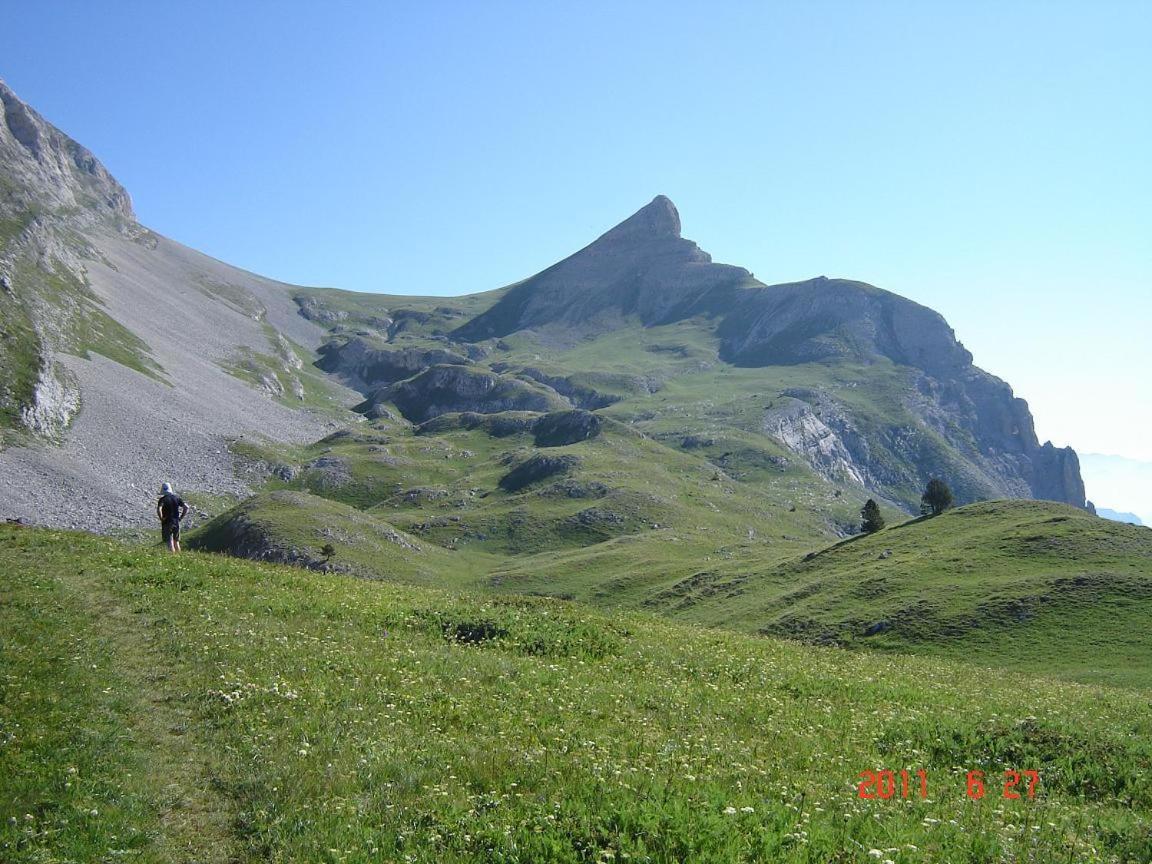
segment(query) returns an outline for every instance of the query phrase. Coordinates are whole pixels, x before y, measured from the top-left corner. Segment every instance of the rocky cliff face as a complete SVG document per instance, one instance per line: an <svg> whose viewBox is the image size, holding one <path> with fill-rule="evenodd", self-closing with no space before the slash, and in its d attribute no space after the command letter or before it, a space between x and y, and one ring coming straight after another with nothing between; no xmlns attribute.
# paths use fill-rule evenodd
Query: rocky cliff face
<svg viewBox="0 0 1152 864"><path fill-rule="evenodd" d="M81 219L108 218L135 221L129 195L92 153L51 125L0 80L0 107L3 111L3 122L0 126L0 156L8 182L1 187L7 207L13 210L32 207L39 211L73 210L72 217Z"/></svg>
<svg viewBox="0 0 1152 864"><path fill-rule="evenodd" d="M962 501L1004 496L1041 498L1085 506L1084 490L1073 450L1039 444L1027 402L1014 396L1010 385L972 365L972 358L939 313L864 283L818 278L807 282L748 289L717 327L722 357L742 367L848 362L868 364L886 360L912 371L904 405L909 413L948 445L960 459L948 458L915 428L876 429L870 442L855 430L843 434L856 471L840 471L873 479L870 485L917 487L935 474L951 476ZM831 410L844 427L851 427L850 411L842 405ZM812 402L828 411L830 397L824 393ZM826 470L824 455L813 463Z"/></svg>
<svg viewBox="0 0 1152 864"><path fill-rule="evenodd" d="M510 411L548 412L572 407L553 390L526 381L499 375L489 371L462 366L441 365L429 368L417 375L374 393L357 409L371 417L381 416L381 410L388 403L394 404L409 421L421 423L441 415L451 413L489 414Z"/></svg>
<svg viewBox="0 0 1152 864"><path fill-rule="evenodd" d="M122 228L135 223L129 196L91 153L51 125L0 81L0 265L0 315L5 323L0 331L0 366L8 372L0 389L0 427L14 425L46 438L59 438L80 407L80 394L74 380L56 360L56 349L69 347L70 322L90 315L91 296L84 289L84 258L91 252L82 232L95 226Z"/></svg>
<svg viewBox="0 0 1152 864"><path fill-rule="evenodd" d="M355 337L343 343L331 342L321 348L321 357L317 364L319 368L341 376L349 385L366 391L379 389L410 377L434 365L467 365L472 362L463 354L444 349L386 348L375 347L367 340L361 337Z"/></svg>
<svg viewBox="0 0 1152 864"><path fill-rule="evenodd" d="M303 397L302 379L316 383L320 373L302 367L294 345L309 349L319 344L325 331L299 315L288 286L235 269L164 238L136 223L128 193L92 154L0 84L0 517L103 531L148 521L154 484L171 479L183 491L241 495L250 490L236 471L227 441L254 433L279 441L310 442L330 431L328 419L288 405Z"/></svg>
<svg viewBox="0 0 1152 864"><path fill-rule="evenodd" d="M838 434L818 416L812 404L802 400L785 397L764 412L763 431L802 457L822 476L832 482L851 482L863 486L876 485L867 471L867 459L850 452Z"/></svg>
<svg viewBox="0 0 1152 864"><path fill-rule="evenodd" d="M1079 458L1072 447L1056 448L1051 442L1047 442L1031 454L1032 470L1030 481L1034 497L1045 500L1062 501L1084 506L1085 498L1086 492L1080 469Z"/></svg>
<svg viewBox="0 0 1152 864"><path fill-rule="evenodd" d="M955 338L954 334L940 314L906 299L861 282L821 277L804 282L770 286L749 287L737 294L717 330L724 359L741 366L791 365L801 363L846 360L868 361L879 356L935 374L951 374L971 364L972 356Z"/></svg>

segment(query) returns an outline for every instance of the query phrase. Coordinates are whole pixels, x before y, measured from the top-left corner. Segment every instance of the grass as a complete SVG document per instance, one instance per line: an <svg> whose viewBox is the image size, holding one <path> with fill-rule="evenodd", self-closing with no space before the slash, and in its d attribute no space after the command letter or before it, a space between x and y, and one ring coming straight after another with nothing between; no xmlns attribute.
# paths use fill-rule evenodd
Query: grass
<svg viewBox="0 0 1152 864"><path fill-rule="evenodd" d="M0 567L9 575L3 607L3 697L0 701L0 857L7 861L190 860L359 862L740 861L874 861L871 850L892 861L1145 861L1152 854L1148 693L1065 683L934 660L851 653L668 623L638 615L612 616L557 601L452 594L192 554L175 557L82 535L0 527ZM926 768L928 800L859 800L856 775L866 768ZM1011 802L994 792L978 802L964 796L966 771L980 768L996 779L1006 767L1041 771L1038 798Z"/></svg>
<svg viewBox="0 0 1152 864"><path fill-rule="evenodd" d="M267 392L283 404L295 408L307 409L348 420L347 403L351 401L349 392L338 386L327 376L313 365L317 355L284 336L276 328L265 322L263 328L267 341L264 351L246 346L238 349L231 359L221 364L225 372L249 384L255 389ZM231 304L239 309L240 299L247 298L253 303L257 302L239 289L233 289L240 298Z"/></svg>
<svg viewBox="0 0 1152 864"><path fill-rule="evenodd" d="M839 540L834 529L858 519L859 500L837 492L793 463L778 469L772 452L731 437L703 448L710 459L656 442L610 420L599 437L564 447L534 449L530 432L499 436L446 423L435 433L415 434L401 424L380 428L367 424L304 448L267 452L242 444L250 456L293 467L295 479L272 481L270 487L309 493L284 506L261 496L218 518L217 525L254 518L270 543L316 548L334 535L339 559L358 574L428 585L454 585L504 593L549 595L613 608L657 612L677 620L764 633L815 643L958 658L1080 681L1152 687L1152 642L1144 625L1152 612L1152 530L1103 521L1075 508L1049 502L1001 501L969 505L934 519L903 522L889 509L890 527L876 535ZM578 458L574 471L511 494L499 488L500 478L534 452ZM379 555L368 539L381 523L396 528L426 549L420 574Z"/></svg>
<svg viewBox="0 0 1152 864"><path fill-rule="evenodd" d="M163 370L154 360L146 343L106 313L100 300L83 281L58 263L56 273L48 273L31 263L17 267L17 279L23 288L34 286L42 302L53 308L59 316L54 326L62 327L58 346L61 350L88 359L92 352L161 381L164 380Z"/></svg>
<svg viewBox="0 0 1152 864"><path fill-rule="evenodd" d="M916 418L905 403L910 392L916 391L913 371L882 359L871 363L833 362L747 368L729 365L719 359L719 345L708 319L691 319L667 325L642 327L632 323L606 333L592 332L575 341L553 344L535 333L514 334L500 341L504 350L494 350L485 362L540 369L547 374L571 379L622 399L602 411L662 441L677 442L689 434L743 440L759 448L802 461L764 433L764 410L789 390L800 389L819 396L833 410L845 415L868 443L869 463L888 496L911 509L919 502L921 479L910 463L931 467L936 474L951 477L956 491L965 501L988 497L997 486L974 461L971 436L962 429L950 429L951 442Z"/></svg>
<svg viewBox="0 0 1152 864"><path fill-rule="evenodd" d="M689 575L699 560L715 555L782 560L809 550L812 537L836 538L823 510L852 507L830 488L792 471L788 482L763 492L733 481L704 459L658 443L618 423L608 422L599 437L562 447L535 448L530 431L502 435L445 424L437 432L416 434L404 424L368 425L338 433L306 448L263 449L242 441L233 449L267 466L282 466L267 488L298 490L364 511L433 546L467 560L476 582L497 569L508 582L520 558L552 563L559 555L584 549L598 564L581 575L589 579L609 573L609 550L626 543L633 554L630 564L642 567L648 553L669 564L669 570L650 569L649 578L661 582ZM578 458L578 467L565 477L549 478L512 494L500 488L501 477L536 453ZM535 575L555 578L555 584L534 584L530 590L561 594L576 590L553 566L542 566ZM279 531L274 519L268 529Z"/></svg>
<svg viewBox="0 0 1152 864"><path fill-rule="evenodd" d="M327 564L336 570L418 584L449 586L469 583L464 574L476 563L456 559L438 546L427 544L396 529L382 519L339 503L300 492L276 491L252 497L223 513L189 535L186 542L189 547L213 551L224 551L315 567ZM320 550L329 545L335 550L330 558Z"/></svg>
<svg viewBox="0 0 1152 864"><path fill-rule="evenodd" d="M835 545L815 557L745 574L761 586L758 591L708 610L701 620L859 647L968 658L974 661L1090 681L1152 687L1152 641L1145 626L1152 613L1152 530L1102 520L1067 505L1030 501L994 501L970 505L929 520L917 519Z"/></svg>
<svg viewBox="0 0 1152 864"><path fill-rule="evenodd" d="M33 326L30 313L23 302L0 290L0 353L0 366L4 371L0 385L0 446L13 439L21 424L22 410L31 404L39 375L43 349L40 338Z"/></svg>
<svg viewBox="0 0 1152 864"><path fill-rule="evenodd" d="M8 575L0 605L0 812L2 861L206 860L297 861L1150 861L1149 819L1152 534L1039 502L991 502L900 525L893 502L916 503L923 470L946 476L969 499L993 487L964 428L920 424L906 400L916 391L910 371L883 360L744 369L721 363L710 321L602 333L520 333L472 348L475 374L556 378L603 407L604 433L574 445L539 449L528 430L444 419L421 430L401 421L360 422L307 447L237 442L233 450L273 469L262 493L227 510L188 537L189 545L305 564L311 571L264 567L196 553L179 557L79 535L0 528L0 570ZM296 298L339 339L358 333L383 347L445 347L444 335L495 301L501 292L446 300L301 290ZM846 411L885 493L889 530L844 541L870 491L821 476L764 430L770 405L800 397L837 429ZM61 313L60 347L162 376L143 343L110 319L81 280L30 269L19 276ZM316 357L266 325L267 344L241 351L226 370L256 386L275 378L286 403L350 419L339 388L310 364ZM41 351L28 309L4 297L5 423L11 423ZM932 778L928 801L862 801L854 787L861 769L923 767ZM1043 777L1039 801L965 800L967 770L1039 769ZM537 453L571 458L571 471L509 492L499 481ZM203 291L259 320L263 307L234 286L204 283ZM703 628L732 627L791 641Z"/></svg>

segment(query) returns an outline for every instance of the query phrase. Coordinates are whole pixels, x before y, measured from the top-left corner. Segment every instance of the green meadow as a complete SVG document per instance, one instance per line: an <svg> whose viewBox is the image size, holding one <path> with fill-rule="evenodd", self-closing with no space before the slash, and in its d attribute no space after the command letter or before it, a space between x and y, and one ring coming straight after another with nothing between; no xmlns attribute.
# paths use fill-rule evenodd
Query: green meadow
<svg viewBox="0 0 1152 864"><path fill-rule="evenodd" d="M1152 721L1148 690L1084 684L926 657L826 648L674 622L641 613L600 611L570 601L431 589L189 553L178 556L80 534L0 526L0 647L0 859L13 862L175 861L368 862L816 862L1137 862L1152 859ZM860 771L926 771L928 796L922 799L917 783L885 800L859 798ZM1005 771L1039 771L1034 797L1004 798ZM985 795L975 800L966 793L970 771L984 771Z"/></svg>

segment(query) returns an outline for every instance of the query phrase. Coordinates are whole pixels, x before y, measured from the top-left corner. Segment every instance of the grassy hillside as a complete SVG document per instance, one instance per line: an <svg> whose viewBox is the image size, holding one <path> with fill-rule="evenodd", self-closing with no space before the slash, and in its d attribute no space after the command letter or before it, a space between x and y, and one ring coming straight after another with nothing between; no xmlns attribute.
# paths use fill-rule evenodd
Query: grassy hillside
<svg viewBox="0 0 1152 864"><path fill-rule="evenodd" d="M835 540L837 526L850 524L856 504L800 466L785 466L772 486L759 489L739 482L701 456L659 443L619 423L608 422L597 437L566 446L538 447L528 425L537 415L511 413L489 416L482 425L471 427L459 417L446 417L413 431L405 424L376 423L336 434L304 448L263 448L244 441L235 449L274 472L266 488L297 490L367 512L427 542L455 552L497 554L504 565L523 555L578 548L596 550L606 541L623 538L646 547L649 534L656 544L680 543L678 572L723 546L726 552L774 560L803 553L816 544ZM572 460L569 468L512 492L500 487L501 478L535 456Z"/></svg>
<svg viewBox="0 0 1152 864"><path fill-rule="evenodd" d="M174 557L84 535L0 527L0 569L7 575L0 615L0 858L6 861L315 861L319 862L780 861L1147 861L1152 854L1152 735L1146 694L986 672L950 662L823 649L622 615L610 618L558 600L472 597L192 554ZM856 796L859 771L926 768L928 799L862 800ZM1004 769L1038 770L1041 778L1035 800L1001 798ZM985 770L990 792L978 802L964 795L967 771Z"/></svg>
<svg viewBox="0 0 1152 864"><path fill-rule="evenodd" d="M503 592L541 594L613 607L657 612L680 620L778 635L809 642L977 659L982 663L1101 683L1152 685L1152 641L1144 622L1152 619L1152 531L1102 520L1065 505L1026 501L987 502L960 508L935 519L897 523L898 512L888 510L891 527L877 535L837 541L836 530L854 523L861 503L799 466L766 464L760 475L718 467L718 457L654 440L609 420L598 437L561 447L535 447L527 415L494 415L475 427L449 416L416 431L401 423L365 424L302 449L266 451L248 444L239 449L278 471L269 488L310 493L290 499L258 497L220 518L208 532L237 519L255 523L271 545L308 550L314 558L328 541L336 547L335 561L350 572L423 584L460 585ZM499 486L502 478L535 455L573 459L572 468L510 493ZM392 526L420 543L425 551L406 564L359 535L368 523ZM230 548L220 534L207 547ZM748 466L749 452L732 450Z"/></svg>
<svg viewBox="0 0 1152 864"><path fill-rule="evenodd" d="M460 573L468 565L444 550L403 533L381 519L338 502L299 492L277 491L251 497L194 532L184 543L191 548L327 571L348 573L447 588L469 581ZM333 551L329 557L323 550L330 546Z"/></svg>
<svg viewBox="0 0 1152 864"><path fill-rule="evenodd" d="M1031 501L995 501L959 508L936 518L911 520L870 536L858 536L779 563L755 555L699 558L690 574L655 591L655 580L642 574L662 569L661 549L645 548L653 557L592 549L563 554L544 554L506 564L497 577L500 585L513 590L566 594L594 602L625 603L689 621L766 633L814 643L944 656L1084 681L1152 687L1152 639L1146 623L1152 619L1152 530L1110 522L1065 505ZM631 594L618 589L629 571L645 580L645 591Z"/></svg>
<svg viewBox="0 0 1152 864"><path fill-rule="evenodd" d="M1064 505L1031 501L993 501L949 511L937 518L912 520L872 535L852 538L804 560L750 575L759 588L733 603L718 604L696 619L851 646L941 655L1089 681L1152 686L1152 637L1146 624L1152 619L1152 530L1110 522Z"/></svg>
<svg viewBox="0 0 1152 864"><path fill-rule="evenodd" d="M790 463L807 470L810 455L794 451L781 443L768 420L771 410L810 403L852 449L852 459L869 474L868 483L909 509L917 505L925 475L948 477L961 501L992 497L1002 484L970 457L981 449L953 415L924 407L918 370L879 356L863 363L844 359L745 368L723 361L713 318L701 316L658 326L643 326L633 318L612 319L611 325L523 331L468 347L477 367L525 378L549 381L560 389L577 388L581 396L595 398L594 408L674 447L688 437L711 442L697 453L718 463L736 478L760 487L778 465ZM309 317L329 328L337 343L357 335L386 350L466 348L448 339L453 328L498 301L505 290L454 298L360 295L324 290L301 291L295 298ZM864 493L860 481L833 467L822 478L854 494Z"/></svg>

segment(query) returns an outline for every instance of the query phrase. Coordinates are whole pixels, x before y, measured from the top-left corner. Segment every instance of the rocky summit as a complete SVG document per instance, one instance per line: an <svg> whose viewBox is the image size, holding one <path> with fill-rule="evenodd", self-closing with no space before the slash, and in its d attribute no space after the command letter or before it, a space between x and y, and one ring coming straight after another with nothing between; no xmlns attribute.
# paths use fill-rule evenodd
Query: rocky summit
<svg viewBox="0 0 1152 864"><path fill-rule="evenodd" d="M700 313L718 313L728 295L724 290L752 281L746 269L716 263L693 242L680 236L680 217L671 200L661 195L579 252L508 290L493 306L453 331L453 338L472 342L534 328L582 327L591 331L616 326L632 316L645 326L674 322Z"/></svg>

